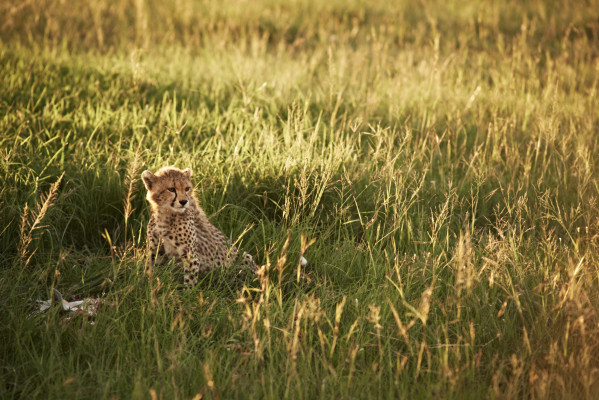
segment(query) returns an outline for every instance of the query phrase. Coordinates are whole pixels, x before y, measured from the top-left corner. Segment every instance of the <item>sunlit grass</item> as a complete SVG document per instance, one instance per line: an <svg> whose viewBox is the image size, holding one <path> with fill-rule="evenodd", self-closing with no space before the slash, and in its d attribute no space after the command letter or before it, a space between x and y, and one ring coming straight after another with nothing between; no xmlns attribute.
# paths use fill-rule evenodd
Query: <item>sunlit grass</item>
<svg viewBox="0 0 599 400"><path fill-rule="evenodd" d="M592 398L598 390L599 223L597 169L599 4L566 2L421 2L417 4L356 1L161 2L151 1L46 2L0 2L4 20L0 24L0 216L1 396L9 398L308 398ZM192 168L199 199L213 222L264 265L258 276L231 270L208 273L194 290L182 290L168 267L148 269L145 262L145 226L149 217L139 173L166 165ZM37 300L47 300L55 287L68 299L99 296L107 302L90 323L63 324L65 314L56 308L29 318ZM296 261L304 250L313 267L303 271Z"/></svg>

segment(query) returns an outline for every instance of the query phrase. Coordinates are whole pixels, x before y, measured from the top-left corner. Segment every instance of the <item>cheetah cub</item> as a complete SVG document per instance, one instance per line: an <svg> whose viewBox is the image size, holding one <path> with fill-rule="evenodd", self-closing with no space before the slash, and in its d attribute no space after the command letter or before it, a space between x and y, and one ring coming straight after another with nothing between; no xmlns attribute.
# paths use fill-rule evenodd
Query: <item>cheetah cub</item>
<svg viewBox="0 0 599 400"><path fill-rule="evenodd" d="M250 254L239 251L236 247L231 245L223 233L213 225L209 221L194 195L191 180L192 171L188 168L183 170L173 167L162 167L155 174L147 170L141 175L147 191L147 199L151 208L151 217L147 227L147 234L150 250L150 265L161 263L173 259L183 267L185 287L191 287L198 283L198 274L208 271L215 267L228 266L237 263L245 265L255 272L257 268Z"/></svg>

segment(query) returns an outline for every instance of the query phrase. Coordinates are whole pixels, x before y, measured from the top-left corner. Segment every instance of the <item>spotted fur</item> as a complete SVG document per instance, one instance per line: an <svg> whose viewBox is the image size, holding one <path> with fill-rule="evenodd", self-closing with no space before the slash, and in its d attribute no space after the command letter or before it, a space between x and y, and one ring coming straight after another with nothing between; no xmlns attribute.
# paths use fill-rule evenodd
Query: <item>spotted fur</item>
<svg viewBox="0 0 599 400"><path fill-rule="evenodd" d="M198 283L198 275L215 267L228 266L238 263L249 267L252 271L256 271L256 265L251 255L245 252L240 252L236 247L231 245L222 232L213 225L209 221L194 195L191 179L192 172L189 168L182 170L172 167L163 167L154 174L147 170L142 173L142 179L147 190L147 197L151 210L151 216L147 229L147 238L150 250L149 262L151 265L163 263L173 259L183 267L185 285L191 287Z"/></svg>

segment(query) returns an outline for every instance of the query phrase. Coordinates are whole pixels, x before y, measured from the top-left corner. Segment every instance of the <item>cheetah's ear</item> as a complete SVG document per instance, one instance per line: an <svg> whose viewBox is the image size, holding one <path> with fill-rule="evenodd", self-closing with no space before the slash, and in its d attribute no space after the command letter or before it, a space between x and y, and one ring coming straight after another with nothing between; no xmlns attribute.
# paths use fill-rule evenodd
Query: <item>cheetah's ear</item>
<svg viewBox="0 0 599 400"><path fill-rule="evenodd" d="M186 168L183 172L187 177L191 177L192 175L192 170L190 168Z"/></svg>
<svg viewBox="0 0 599 400"><path fill-rule="evenodd" d="M147 190L150 190L152 186L153 181L157 178L156 177L153 173L148 170L145 170L142 174L141 176L145 186Z"/></svg>

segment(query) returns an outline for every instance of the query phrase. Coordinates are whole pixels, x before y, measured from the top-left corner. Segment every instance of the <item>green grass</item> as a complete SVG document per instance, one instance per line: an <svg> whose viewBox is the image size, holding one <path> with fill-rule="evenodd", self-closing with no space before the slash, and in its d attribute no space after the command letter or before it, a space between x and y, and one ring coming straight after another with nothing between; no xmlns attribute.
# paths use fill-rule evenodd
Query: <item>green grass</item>
<svg viewBox="0 0 599 400"><path fill-rule="evenodd" d="M468 2L427 0L415 3L356 0L216 2L178 1L1 1L0 35L0 398L79 398L319 398L592 398L599 390L599 160L599 2L591 1ZM260 278L230 270L208 273L194 290L181 290L169 267L145 268L145 228L149 215L139 174L166 165L191 168L201 203L216 225L241 243L266 268ZM110 304L99 309L93 325L84 322L64 323L65 314L57 309L29 318L37 300L47 300L55 287L68 299L99 296ZM305 251L314 269L298 273L296 260L303 247L302 238L317 240Z"/></svg>

